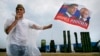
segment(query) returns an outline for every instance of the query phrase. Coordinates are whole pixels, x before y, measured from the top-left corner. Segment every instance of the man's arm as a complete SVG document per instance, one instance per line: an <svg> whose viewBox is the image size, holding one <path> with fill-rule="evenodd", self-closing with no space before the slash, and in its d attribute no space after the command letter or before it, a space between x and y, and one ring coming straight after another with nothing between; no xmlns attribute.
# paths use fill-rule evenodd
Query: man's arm
<svg viewBox="0 0 100 56"><path fill-rule="evenodd" d="M52 28L52 24L50 24L48 25L43 27L43 30L47 29Z"/></svg>
<svg viewBox="0 0 100 56"><path fill-rule="evenodd" d="M16 14L15 19L12 23L12 24L8 26L5 30L6 34L10 34L9 33L17 23L20 19L19 15L20 16L21 15Z"/></svg>
<svg viewBox="0 0 100 56"><path fill-rule="evenodd" d="M38 26L34 24L33 24L32 28L39 30L43 30L47 29L52 28L52 24L50 24L46 26L40 27L42 26Z"/></svg>
<svg viewBox="0 0 100 56"><path fill-rule="evenodd" d="M15 20L12 24L5 29L6 34L10 34L9 33L17 23L18 21L19 20Z"/></svg>
<svg viewBox="0 0 100 56"><path fill-rule="evenodd" d="M18 21L19 20L15 20L12 24L5 29L6 34L10 34L9 33L17 23Z"/></svg>

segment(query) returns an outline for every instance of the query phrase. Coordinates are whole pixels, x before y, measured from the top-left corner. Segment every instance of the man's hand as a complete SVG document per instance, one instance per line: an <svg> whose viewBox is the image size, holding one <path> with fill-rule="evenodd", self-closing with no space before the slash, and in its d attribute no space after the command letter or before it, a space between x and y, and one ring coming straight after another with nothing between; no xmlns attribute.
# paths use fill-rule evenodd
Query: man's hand
<svg viewBox="0 0 100 56"><path fill-rule="evenodd" d="M15 16L15 20L20 20L21 18L21 16L18 12Z"/></svg>
<svg viewBox="0 0 100 56"><path fill-rule="evenodd" d="M52 28L52 24L50 24L46 27L51 28Z"/></svg>
<svg viewBox="0 0 100 56"><path fill-rule="evenodd" d="M52 24L50 24L48 25L43 27L43 30L47 29L52 28Z"/></svg>

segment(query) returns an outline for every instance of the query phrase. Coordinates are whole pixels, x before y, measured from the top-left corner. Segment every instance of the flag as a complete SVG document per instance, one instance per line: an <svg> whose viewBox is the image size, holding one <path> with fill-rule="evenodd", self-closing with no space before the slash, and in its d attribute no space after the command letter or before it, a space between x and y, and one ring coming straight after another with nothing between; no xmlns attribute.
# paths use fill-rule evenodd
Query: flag
<svg viewBox="0 0 100 56"><path fill-rule="evenodd" d="M76 11L74 7L76 5L78 6L76 7L80 6L76 4L63 4L57 14L54 19L57 20L61 20L59 21L65 22L72 25L78 26L82 28L87 29L89 25L90 16L89 13L90 13L88 9L83 7L83 8L80 9L76 8ZM71 10L73 12L74 10L74 14L71 14Z"/></svg>

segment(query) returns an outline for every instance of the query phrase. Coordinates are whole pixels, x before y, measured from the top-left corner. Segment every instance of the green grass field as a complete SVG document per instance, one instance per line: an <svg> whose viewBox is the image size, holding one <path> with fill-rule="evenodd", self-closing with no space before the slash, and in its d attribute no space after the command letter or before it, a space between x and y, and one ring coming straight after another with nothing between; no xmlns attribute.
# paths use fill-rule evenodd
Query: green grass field
<svg viewBox="0 0 100 56"><path fill-rule="evenodd" d="M6 56L6 53L4 52L0 52L0 56Z"/></svg>
<svg viewBox="0 0 100 56"><path fill-rule="evenodd" d="M42 53L42 56L100 56L100 53ZM6 56L6 53L4 52L0 52L0 56Z"/></svg>

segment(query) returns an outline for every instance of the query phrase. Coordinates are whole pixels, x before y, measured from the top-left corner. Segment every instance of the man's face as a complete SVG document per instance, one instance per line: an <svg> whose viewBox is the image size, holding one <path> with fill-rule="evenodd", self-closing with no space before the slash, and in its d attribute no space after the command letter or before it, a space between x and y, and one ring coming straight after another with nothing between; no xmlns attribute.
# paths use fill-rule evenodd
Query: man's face
<svg viewBox="0 0 100 56"><path fill-rule="evenodd" d="M82 14L80 15L84 18L87 18L89 16L89 12L85 10L84 10Z"/></svg>
<svg viewBox="0 0 100 56"><path fill-rule="evenodd" d="M73 6L68 8L68 12L72 15L75 13L78 7L79 6Z"/></svg>
<svg viewBox="0 0 100 56"><path fill-rule="evenodd" d="M25 13L24 9L22 8L17 8L16 10L16 14L19 15L20 18L22 18L24 13Z"/></svg>

